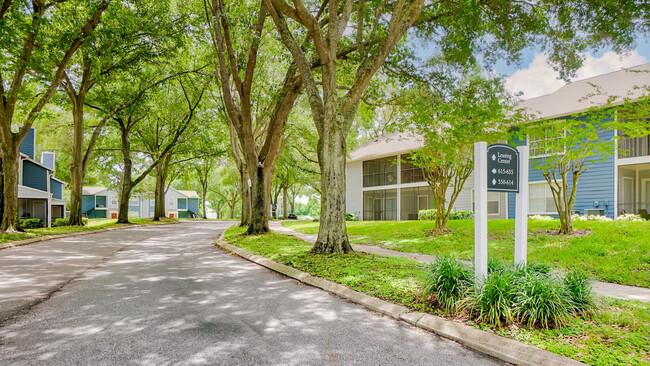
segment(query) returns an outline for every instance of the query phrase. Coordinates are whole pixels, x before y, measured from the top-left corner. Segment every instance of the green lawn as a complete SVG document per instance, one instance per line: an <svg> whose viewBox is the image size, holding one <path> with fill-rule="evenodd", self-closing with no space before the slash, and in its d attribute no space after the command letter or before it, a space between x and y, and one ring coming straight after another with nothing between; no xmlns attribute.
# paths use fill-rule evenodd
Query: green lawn
<svg viewBox="0 0 650 366"><path fill-rule="evenodd" d="M308 253L312 245L292 236L272 234L257 236L242 236L246 228L232 227L227 230L225 238L228 242L252 253L258 254L317 276L343 284L355 290L420 311L425 309L416 300L426 273L426 267L419 263L401 258L387 258L360 253L348 254L317 255ZM600 311L590 319L577 319L568 326L557 330L545 330L522 328L513 328L497 331L498 333L544 349L594 365L606 365L619 364L642 365L650 363L650 305L641 302L606 299L600 299Z"/></svg>
<svg viewBox="0 0 650 366"><path fill-rule="evenodd" d="M575 230L588 230L587 235L563 236L554 235L549 233L559 228L558 220L550 221L529 220L528 258L532 261L549 264L558 268L567 269L573 266L580 266L595 278L603 281L650 288L650 222L604 222L588 221L574 222ZM427 236L434 226L434 222L422 221L370 221L348 222L348 233L352 243L374 245L398 251L428 254L446 254L469 260L473 259L473 220L455 220L448 223L450 233L433 237ZM514 248L514 220L490 220L488 224L489 240L488 254L498 259L512 260ZM285 227L304 233L315 234L318 230L318 222L291 221L282 223Z"/></svg>
<svg viewBox="0 0 650 366"><path fill-rule="evenodd" d="M5 234L0 234L0 243L16 241L40 236L61 234L75 232L95 230L110 227L120 227L128 225L118 224L116 219L90 219L87 225L83 226L68 226L34 229L28 229L25 233ZM175 219L165 219L155 222L150 219L134 218L130 218L129 221L133 224L145 225L156 224L166 224L178 221Z"/></svg>

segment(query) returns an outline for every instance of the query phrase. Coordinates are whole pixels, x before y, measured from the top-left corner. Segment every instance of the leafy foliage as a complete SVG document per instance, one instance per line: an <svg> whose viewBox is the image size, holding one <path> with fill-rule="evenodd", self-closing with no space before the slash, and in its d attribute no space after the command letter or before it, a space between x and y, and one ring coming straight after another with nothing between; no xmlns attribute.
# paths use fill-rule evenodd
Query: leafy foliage
<svg viewBox="0 0 650 366"><path fill-rule="evenodd" d="M43 221L40 219L33 218L29 219L19 219L19 227L23 229L35 229L44 227Z"/></svg>
<svg viewBox="0 0 650 366"><path fill-rule="evenodd" d="M473 211L469 210L453 210L448 212L448 220L460 220L473 219L474 215ZM429 209L425 210L418 210L418 220L428 220L432 221L436 219L437 213L437 209Z"/></svg>
<svg viewBox="0 0 650 366"><path fill-rule="evenodd" d="M452 257L448 256L439 256L436 260L430 267L428 276L423 289L422 295L429 301L442 307L447 311L452 311L456 309L460 299L462 299L467 291L473 284L473 272L463 264Z"/></svg>

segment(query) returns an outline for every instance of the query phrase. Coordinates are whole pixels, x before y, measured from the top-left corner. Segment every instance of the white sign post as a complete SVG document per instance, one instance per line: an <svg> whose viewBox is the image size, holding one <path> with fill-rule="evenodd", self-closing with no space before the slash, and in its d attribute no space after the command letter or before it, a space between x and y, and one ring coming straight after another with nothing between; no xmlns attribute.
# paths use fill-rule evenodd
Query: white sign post
<svg viewBox="0 0 650 366"><path fill-rule="evenodd" d="M474 175L475 185L474 189L475 215L475 254L474 258L475 266L475 277L478 282L482 282L483 279L487 278L487 215L487 192L488 179L487 160L487 142L478 142L474 144L474 163L475 161Z"/></svg>
<svg viewBox="0 0 650 366"><path fill-rule="evenodd" d="M488 191L516 193L515 234L515 265L526 265L527 247L527 221L529 196L528 177L528 169L529 151L527 146L522 146L515 149L511 146L500 144L495 144L488 146L486 142L476 142L474 146L474 174L475 184L474 188L475 236L475 277L477 282L482 282L487 276L487 220L488 216L487 203Z"/></svg>
<svg viewBox="0 0 650 366"><path fill-rule="evenodd" d="M516 195L515 231L515 238L514 259L515 265L520 265L525 266L527 263L527 230L529 199L529 186L528 182L529 178L528 163L529 165L529 150L528 146L521 146L517 148L520 157L519 182L519 191Z"/></svg>

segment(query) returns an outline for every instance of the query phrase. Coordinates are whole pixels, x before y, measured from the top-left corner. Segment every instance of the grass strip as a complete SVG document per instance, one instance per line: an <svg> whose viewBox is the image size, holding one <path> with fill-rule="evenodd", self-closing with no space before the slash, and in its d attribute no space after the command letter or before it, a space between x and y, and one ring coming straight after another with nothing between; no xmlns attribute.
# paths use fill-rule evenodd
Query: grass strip
<svg viewBox="0 0 650 366"><path fill-rule="evenodd" d="M650 287L650 222L615 222L577 221L573 223L577 234L572 236L562 236L553 234L559 227L558 220L549 221L529 220L528 261L547 264L562 270L568 270L575 266L579 266L592 277L606 282L645 287ZM460 259L471 260L474 254L474 246L473 242L474 220L453 220L448 222L449 233L432 237L428 235L434 227L434 223L430 221L360 221L347 223L348 233L353 244L362 244L378 246L396 251L434 255L449 255ZM509 261L514 257L514 220L488 220L488 244L490 256L500 260ZM302 233L313 234L318 233L318 222L295 221L291 222L284 221L283 226Z"/></svg>
<svg viewBox="0 0 650 366"><path fill-rule="evenodd" d="M347 286L360 292L420 311L427 311L441 315L439 309L425 308L416 300L427 274L427 269L418 262L402 258L389 258L359 253L344 255L339 254L319 255L308 253L311 245L293 236L274 234L258 236L244 236L245 228L231 227L226 232L224 240L249 252L260 255L303 271ZM496 333L593 365L610 365L615 364L650 365L650 305L639 302L604 298L599 300L600 311L590 319L574 319L568 326L553 330L545 330L515 326L500 330L494 329ZM484 328L488 327L481 325L475 325Z"/></svg>
<svg viewBox="0 0 650 366"><path fill-rule="evenodd" d="M117 219L90 219L86 226L67 226L33 229L29 229L22 233L0 234L0 243L10 242L33 238L41 236L66 234L69 233L89 231L113 227L117 228L122 227L128 227L128 224L117 224ZM152 219L136 218L129 218L130 224L144 225L167 224L177 222L177 220L166 218L159 221L153 221Z"/></svg>

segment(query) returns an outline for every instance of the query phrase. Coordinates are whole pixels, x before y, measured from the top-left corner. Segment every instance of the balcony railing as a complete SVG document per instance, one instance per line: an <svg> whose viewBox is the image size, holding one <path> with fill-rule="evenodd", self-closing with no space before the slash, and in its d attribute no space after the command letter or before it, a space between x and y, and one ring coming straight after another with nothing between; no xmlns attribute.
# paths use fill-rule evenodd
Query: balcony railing
<svg viewBox="0 0 650 366"><path fill-rule="evenodd" d="M626 136L621 136L618 146L618 158L630 158L648 156L650 155L650 136L636 137L634 138Z"/></svg>

